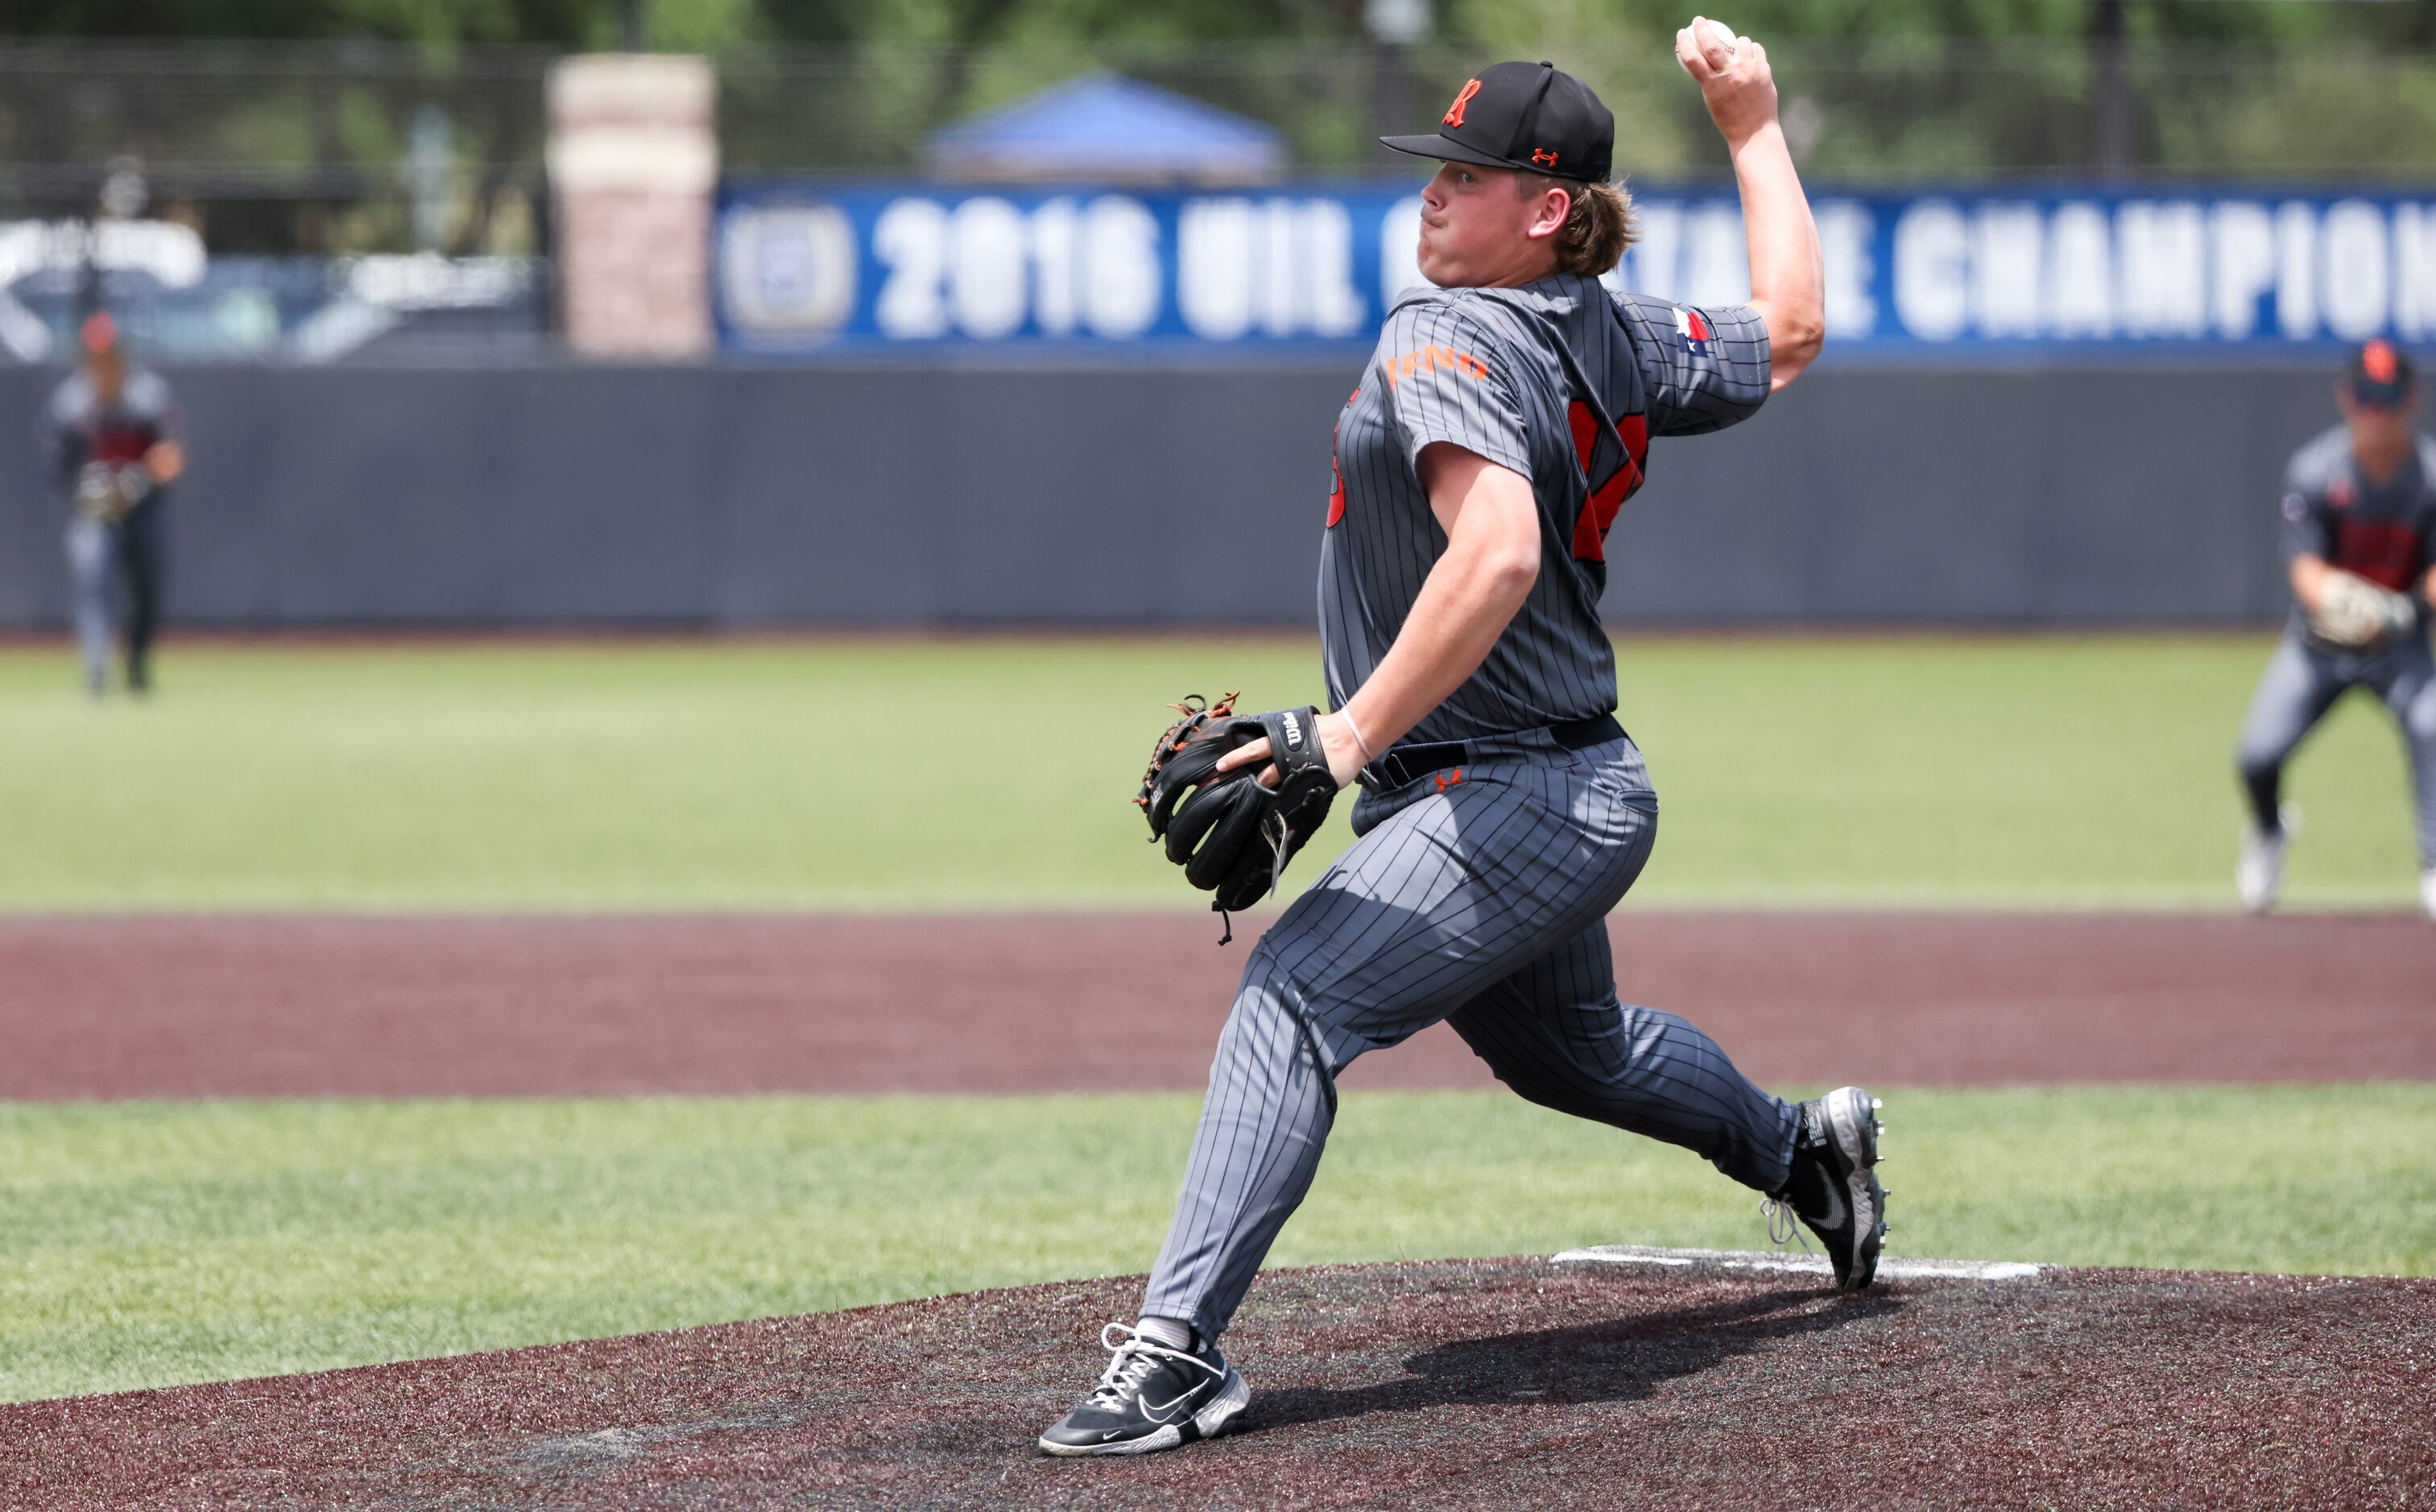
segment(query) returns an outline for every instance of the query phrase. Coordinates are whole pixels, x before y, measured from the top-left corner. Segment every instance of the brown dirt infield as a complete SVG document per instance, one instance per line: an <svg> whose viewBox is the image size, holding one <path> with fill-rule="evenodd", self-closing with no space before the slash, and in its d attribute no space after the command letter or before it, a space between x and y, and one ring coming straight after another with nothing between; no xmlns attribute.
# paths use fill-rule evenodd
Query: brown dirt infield
<svg viewBox="0 0 2436 1512"><path fill-rule="evenodd" d="M14 1508L338 1507L536 1509L760 1507L1516 1507L1529 1505L1978 1507L2425 1507L2436 1504L2436 1446L2426 1414L2436 1352L2436 1282L2064 1271L2012 1284L1914 1280L1844 1299L1805 1279L1696 1268L1658 1273L1499 1260L1276 1273L1259 1282L1228 1343L1256 1389L1243 1434L1135 1461L1049 1461L1030 1442L1099 1368L1091 1334L1139 1293L1137 1281L1070 1283L847 1312L265 1381L0 1407L0 1502Z"/></svg>
<svg viewBox="0 0 2436 1512"><path fill-rule="evenodd" d="M1058 1090L1199 1086L1246 944L1218 949L1214 917L1179 913L879 917L811 915L462 919L288 917L0 918L0 1099ZM1888 1085L1978 1085L2070 1081L2316 1081L2436 1076L2436 929L2410 916L1674 912L1626 910L1612 921L1622 992L1698 1020L1763 1082L1863 1078ZM1442 1028L1355 1066L1348 1086L1482 1086L1487 1073Z"/></svg>

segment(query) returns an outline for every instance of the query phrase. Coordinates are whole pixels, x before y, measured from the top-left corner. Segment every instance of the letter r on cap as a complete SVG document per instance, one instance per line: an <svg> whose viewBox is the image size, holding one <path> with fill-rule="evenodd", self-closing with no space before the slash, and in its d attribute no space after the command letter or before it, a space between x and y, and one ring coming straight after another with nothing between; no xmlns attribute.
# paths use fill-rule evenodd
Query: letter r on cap
<svg viewBox="0 0 2436 1512"><path fill-rule="evenodd" d="M1468 81L1455 98L1443 119L1443 125L1461 128L1465 123L1466 107L1481 89L1480 79L1475 78Z"/></svg>

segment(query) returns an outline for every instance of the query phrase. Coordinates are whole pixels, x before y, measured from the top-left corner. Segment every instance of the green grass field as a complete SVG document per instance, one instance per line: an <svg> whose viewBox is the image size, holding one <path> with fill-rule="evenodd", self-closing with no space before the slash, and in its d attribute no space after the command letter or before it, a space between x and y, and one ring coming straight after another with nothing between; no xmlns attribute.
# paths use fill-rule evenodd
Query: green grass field
<svg viewBox="0 0 2436 1512"><path fill-rule="evenodd" d="M89 704L62 649L0 649L0 911L828 909L1201 906L1148 847L1129 799L1169 698L1238 686L1262 706L1316 698L1315 647L1301 638L171 646L152 702ZM1093 1098L0 1105L0 1397L14 1399L311 1368L802 1311L1146 1267L1171 1205L1194 1100L1166 1095ZM1660 638L1624 644L1624 716L1647 751L1663 804L1662 842L1634 904L2226 907L2237 822L2229 749L2267 638ZM2436 1086L1906 1093L1894 1100L1897 1249L1909 1253L2304 1271L2436 1273ZM1749 1197L1689 1156L1483 1093L1349 1095L1314 1199L1285 1231L1279 1262L1531 1252L1619 1241L1754 1247L1764 1236ZM2380 710L2356 703L2316 738L2291 786L2307 812L2288 895L2297 906L2407 906L2413 875L2399 748Z"/></svg>
<svg viewBox="0 0 2436 1512"><path fill-rule="evenodd" d="M153 703L88 704L62 649L0 650L0 910L881 909L1198 905L1146 846L1130 797L1169 698L1238 686L1263 706L1318 696L1314 645L1303 639L1116 639L170 648ZM1664 806L1661 845L1635 898L1640 904L2226 907L2239 815L2230 769L2233 734L2270 644L2265 636L2097 638L1658 638L1623 644L1623 717L1645 748ZM2383 710L2356 700L2306 750L2290 784L2308 823L2293 852L2288 897L2295 906L2407 906L2414 878L2400 748Z"/></svg>
<svg viewBox="0 0 2436 1512"><path fill-rule="evenodd" d="M812 1099L0 1105L0 1398L19 1399L356 1364L868 1303L985 1286L1141 1271L1156 1254L1196 1102L1166 1095L1013 1099ZM2369 1273L2436 1274L2436 1086L1912 1093L1889 1097L1889 1179L1897 1252L2103 1263ZM1690 1156L1487 1093L1348 1093L1318 1185L1274 1255L1279 1263L1540 1251L1608 1241L1759 1248L1765 1236L1750 1195Z"/></svg>

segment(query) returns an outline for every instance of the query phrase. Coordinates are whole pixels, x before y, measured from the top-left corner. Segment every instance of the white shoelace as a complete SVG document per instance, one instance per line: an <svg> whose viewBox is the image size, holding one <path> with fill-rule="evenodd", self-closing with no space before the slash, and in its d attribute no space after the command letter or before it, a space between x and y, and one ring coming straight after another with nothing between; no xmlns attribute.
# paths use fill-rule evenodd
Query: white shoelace
<svg viewBox="0 0 2436 1512"><path fill-rule="evenodd" d="M1130 1326L1113 1321L1104 1326L1100 1341L1113 1355L1092 1394L1092 1399L1113 1406L1122 1403L1128 1395L1138 1395L1143 1382L1161 1360L1182 1362L1214 1376L1222 1372L1190 1352L1175 1350L1148 1338ZM1123 1336L1112 1342L1111 1332Z"/></svg>
<svg viewBox="0 0 2436 1512"><path fill-rule="evenodd" d="M1764 1197L1757 1206L1766 1220L1769 1239L1777 1249L1782 1250L1791 1242L1798 1241L1805 1253L1814 1253L1799 1217L1789 1199L1781 1197Z"/></svg>

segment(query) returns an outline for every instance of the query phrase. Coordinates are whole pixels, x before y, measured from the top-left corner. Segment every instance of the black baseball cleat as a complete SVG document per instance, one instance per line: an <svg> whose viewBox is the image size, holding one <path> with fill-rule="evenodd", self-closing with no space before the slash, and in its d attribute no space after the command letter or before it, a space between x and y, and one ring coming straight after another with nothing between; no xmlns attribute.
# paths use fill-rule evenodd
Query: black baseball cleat
<svg viewBox="0 0 2436 1512"><path fill-rule="evenodd" d="M1096 1387L1078 1406L1038 1438L1039 1449L1058 1456L1141 1454L1173 1448L1221 1434L1247 1407L1251 1395L1244 1379L1224 1361L1213 1343L1190 1352L1169 1348L1119 1323L1103 1329L1102 1342L1114 1355Z"/></svg>
<svg viewBox="0 0 2436 1512"><path fill-rule="evenodd" d="M1780 1246L1801 1236L1794 1219L1819 1238L1839 1289L1857 1292L1871 1285L1886 1236L1886 1192L1877 1178L1878 1140L1885 1128L1876 1116L1882 1104L1863 1088L1847 1086L1800 1105L1801 1126L1785 1188L1762 1202L1768 1215L1771 1239Z"/></svg>

